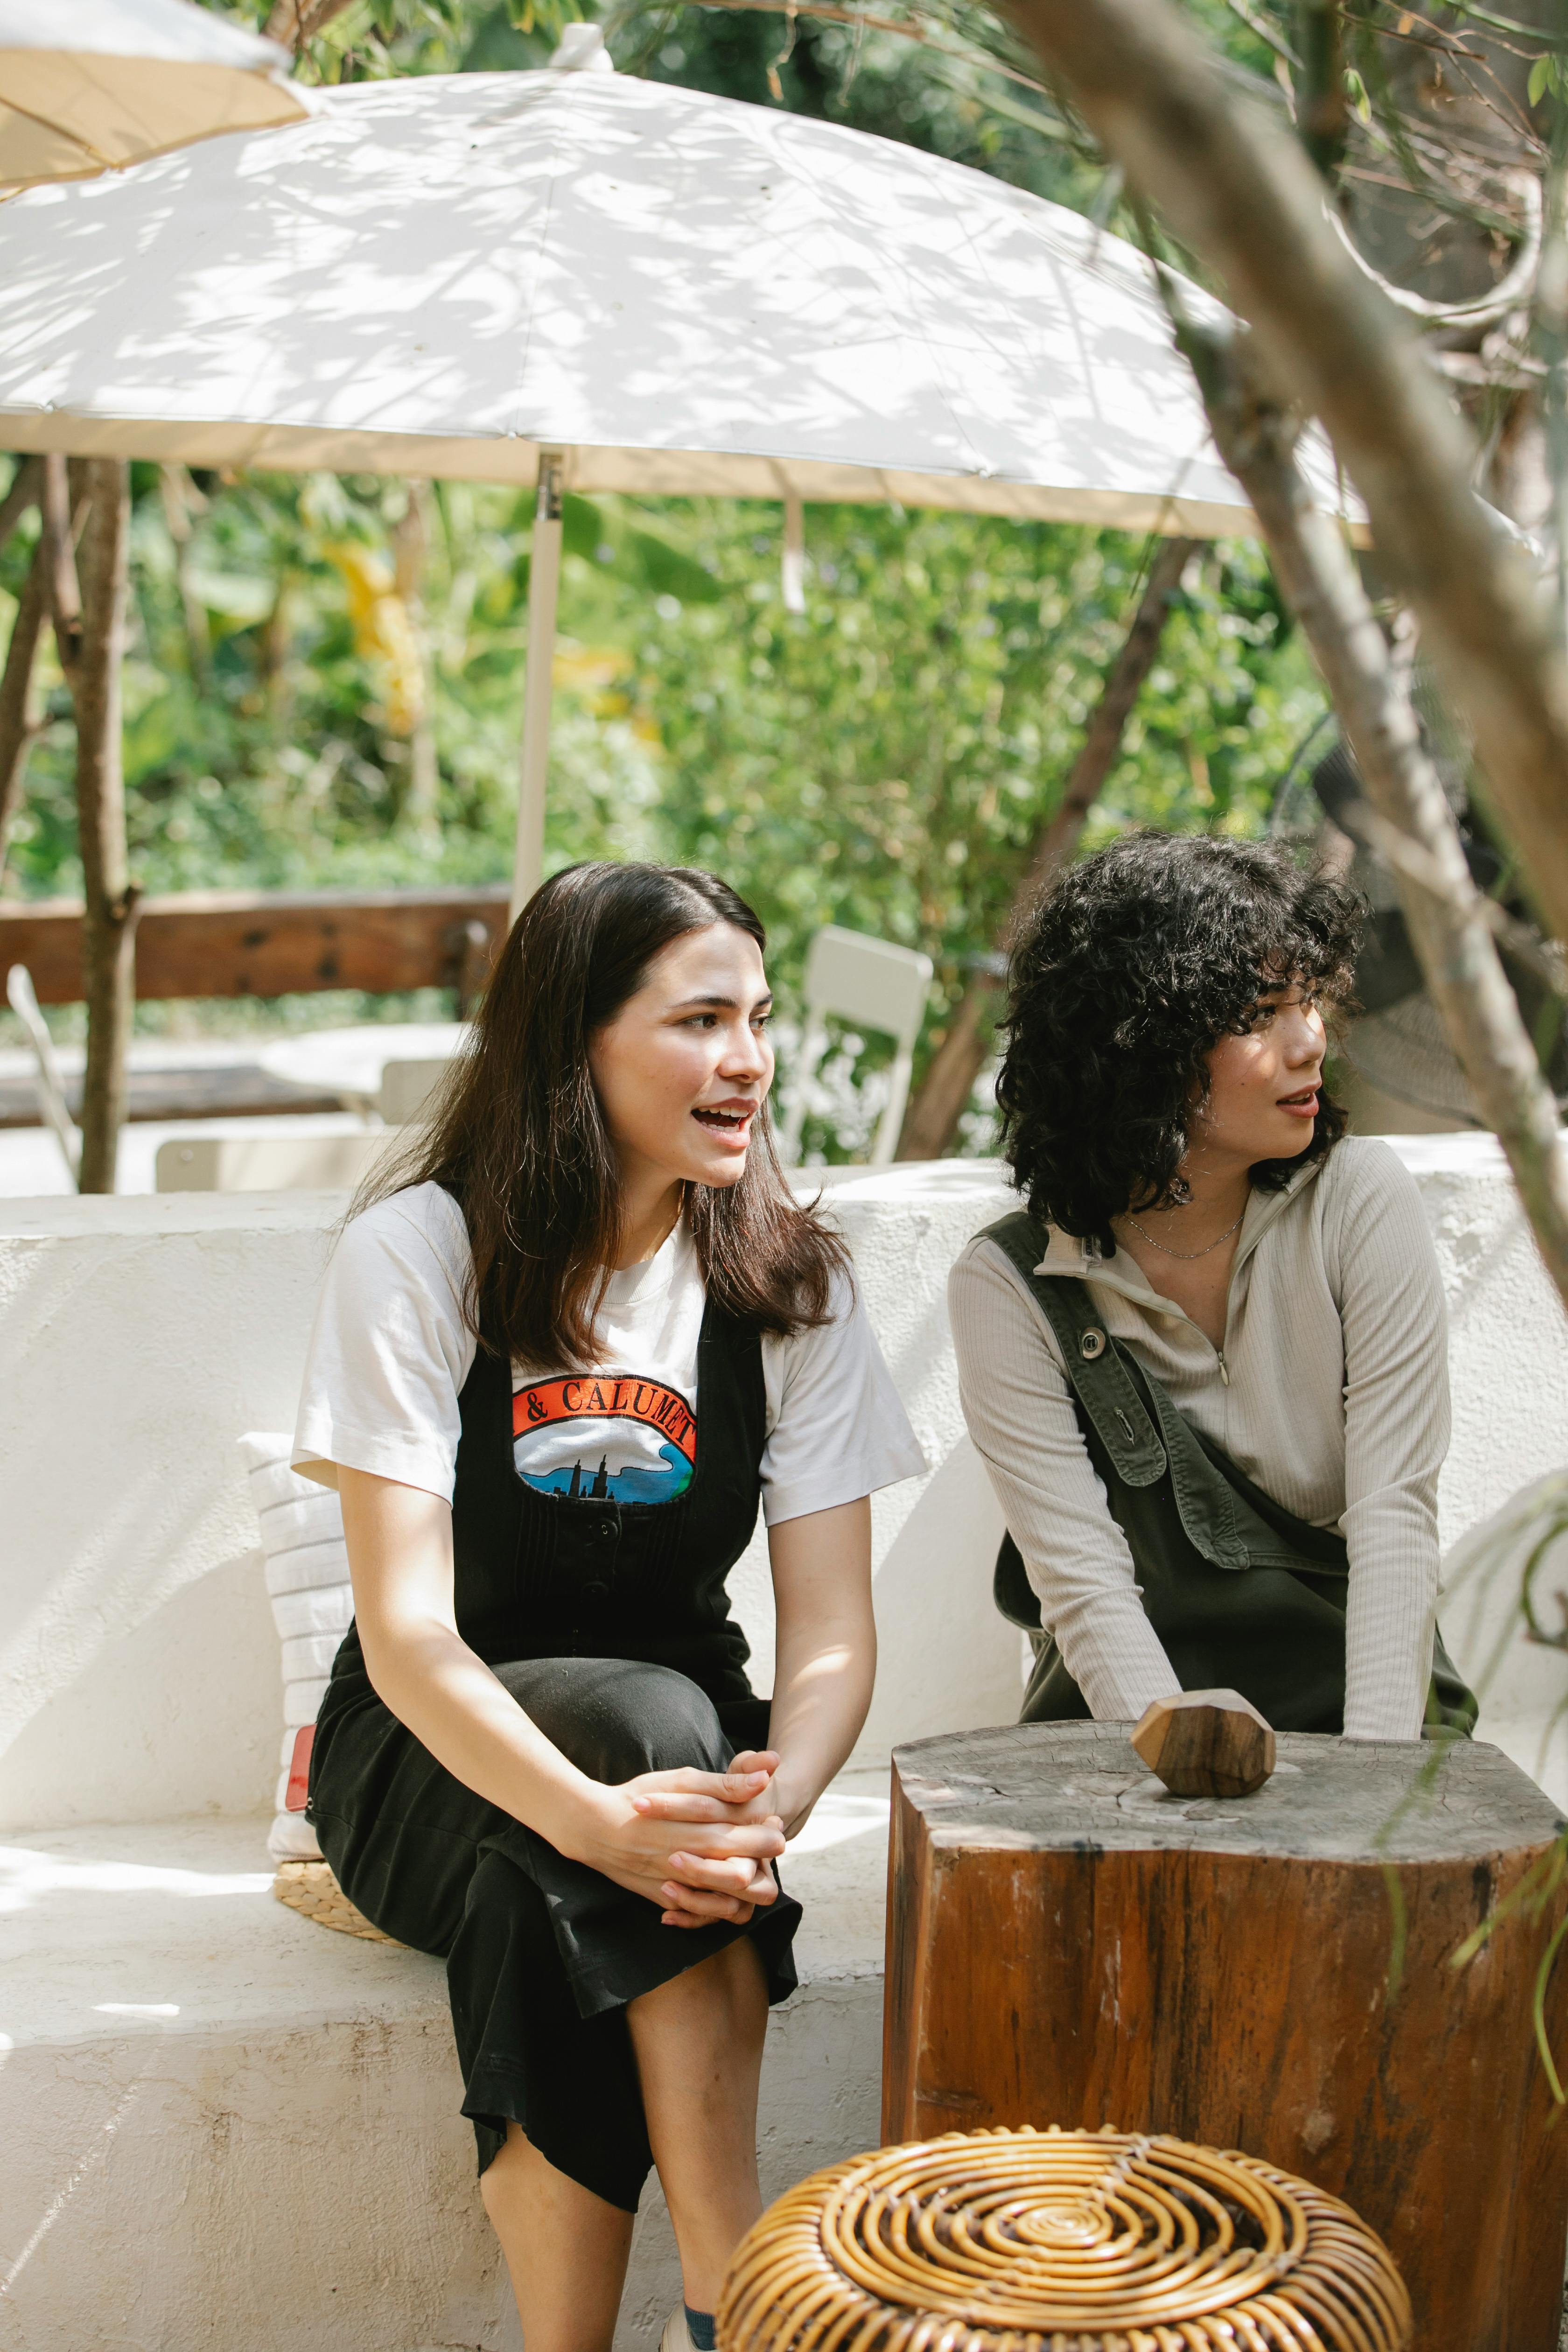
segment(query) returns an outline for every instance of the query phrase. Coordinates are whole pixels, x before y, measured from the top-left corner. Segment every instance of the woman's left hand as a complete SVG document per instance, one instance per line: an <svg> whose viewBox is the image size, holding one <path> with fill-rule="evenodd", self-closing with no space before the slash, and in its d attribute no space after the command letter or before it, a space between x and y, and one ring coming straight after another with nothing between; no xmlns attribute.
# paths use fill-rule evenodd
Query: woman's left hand
<svg viewBox="0 0 1568 2352"><path fill-rule="evenodd" d="M632 1799L637 1811L651 1819L698 1825L765 1823L782 1832L783 1824L774 1808L773 1784L780 1759L775 1751L742 1751L731 1759L723 1778L734 1793L729 1797L676 1789L647 1790ZM734 1920L736 1900L750 1906L773 1901L776 1888L768 1862L756 1863L752 1882L743 1888L733 1885L734 1859L721 1863L699 1851L671 1853L668 1866L682 1873L662 1890L670 1907L663 1913L664 1925L700 1928L719 1920Z"/></svg>
<svg viewBox="0 0 1568 2352"><path fill-rule="evenodd" d="M653 1819L731 1826L767 1820L777 1811L773 1800L773 1781L781 1759L775 1751L742 1751L732 1758L721 1780L731 1791L723 1797L686 1789L661 1789L644 1791L632 1800L637 1811Z"/></svg>

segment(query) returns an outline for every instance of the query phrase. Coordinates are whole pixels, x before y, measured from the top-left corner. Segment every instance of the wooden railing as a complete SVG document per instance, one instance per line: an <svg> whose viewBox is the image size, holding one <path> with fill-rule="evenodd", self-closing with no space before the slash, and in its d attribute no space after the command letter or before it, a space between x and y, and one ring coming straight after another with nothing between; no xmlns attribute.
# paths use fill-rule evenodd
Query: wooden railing
<svg viewBox="0 0 1568 2352"><path fill-rule="evenodd" d="M259 997L341 989L383 993L437 985L455 989L466 1007L479 992L507 929L508 887L494 886L369 892L213 892L146 898L140 907L135 946L135 989L139 999ZM65 899L0 903L0 976L15 962L28 968L40 1003L63 1003L81 999L81 902Z"/></svg>

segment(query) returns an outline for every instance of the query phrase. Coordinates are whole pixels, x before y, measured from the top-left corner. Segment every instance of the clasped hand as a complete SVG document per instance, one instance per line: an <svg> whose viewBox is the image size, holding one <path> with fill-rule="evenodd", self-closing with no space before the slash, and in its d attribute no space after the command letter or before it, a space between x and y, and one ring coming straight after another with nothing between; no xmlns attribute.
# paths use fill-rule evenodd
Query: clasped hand
<svg viewBox="0 0 1568 2352"><path fill-rule="evenodd" d="M779 1890L769 1864L784 1850L784 1824L773 1804L773 1778L781 1759L773 1751L742 1751L722 1774L687 1769L647 1772L604 1792L607 1801L588 1849L579 1856L614 1882L659 1905L665 1925L696 1928L719 1921L746 1924L756 1907L774 1902Z"/></svg>

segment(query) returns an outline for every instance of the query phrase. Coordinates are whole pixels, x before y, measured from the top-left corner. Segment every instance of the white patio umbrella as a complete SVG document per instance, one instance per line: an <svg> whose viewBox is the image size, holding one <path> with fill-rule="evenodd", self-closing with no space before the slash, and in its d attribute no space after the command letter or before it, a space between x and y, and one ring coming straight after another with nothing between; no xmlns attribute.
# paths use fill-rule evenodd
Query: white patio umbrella
<svg viewBox="0 0 1568 2352"><path fill-rule="evenodd" d="M1250 530L1250 513L1218 456L1142 256L1075 214L959 165L843 127L613 74L594 29L581 26L552 68L529 74L409 79L331 91L308 124L174 155L118 181L27 194L0 211L0 446L217 463L537 483L516 884L520 902L540 877L562 489L781 498L798 540L798 500L889 501L1203 536ZM1326 505L1335 498L1331 460L1313 458Z"/></svg>
<svg viewBox="0 0 1568 2352"><path fill-rule="evenodd" d="M96 175L215 135L301 121L310 102L288 79L289 55L281 47L184 0L0 0L0 186L22 186Z"/></svg>

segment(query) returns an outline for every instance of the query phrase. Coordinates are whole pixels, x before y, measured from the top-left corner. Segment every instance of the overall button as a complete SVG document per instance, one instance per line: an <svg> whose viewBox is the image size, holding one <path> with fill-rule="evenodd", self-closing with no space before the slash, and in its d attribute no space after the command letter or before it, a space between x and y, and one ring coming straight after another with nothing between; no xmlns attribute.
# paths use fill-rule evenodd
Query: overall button
<svg viewBox="0 0 1568 2352"><path fill-rule="evenodd" d="M614 1519L604 1519L597 1523L595 1533L605 1541L615 1540L618 1534L618 1525Z"/></svg>

